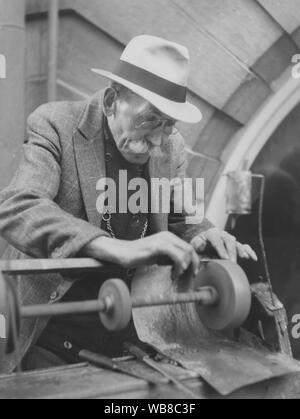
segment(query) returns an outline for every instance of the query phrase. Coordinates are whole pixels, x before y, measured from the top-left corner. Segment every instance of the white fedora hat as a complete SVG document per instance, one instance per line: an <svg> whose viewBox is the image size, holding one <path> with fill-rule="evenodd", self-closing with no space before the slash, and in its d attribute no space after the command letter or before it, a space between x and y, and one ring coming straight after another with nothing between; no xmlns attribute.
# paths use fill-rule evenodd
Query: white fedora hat
<svg viewBox="0 0 300 419"><path fill-rule="evenodd" d="M163 113L176 120L191 123L197 123L202 119L202 115L199 109L186 100L187 92L187 84L190 64L189 53L186 47L157 37L146 35L142 35L134 38L129 42L122 55L118 66L114 73L99 69L92 69L93 72L112 80L126 87L148 101Z"/></svg>

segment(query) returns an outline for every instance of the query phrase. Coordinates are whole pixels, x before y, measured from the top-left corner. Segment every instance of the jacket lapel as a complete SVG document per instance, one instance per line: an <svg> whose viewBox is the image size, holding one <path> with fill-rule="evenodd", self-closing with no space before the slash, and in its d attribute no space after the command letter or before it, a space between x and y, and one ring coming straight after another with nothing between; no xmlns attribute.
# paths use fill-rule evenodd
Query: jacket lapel
<svg viewBox="0 0 300 419"><path fill-rule="evenodd" d="M87 104L83 112L82 117L73 138L74 142L75 155L78 171L80 184L83 198L88 220L93 225L100 227L102 214L97 213L96 204L98 196L96 186L99 179L106 176L105 163L105 154L103 133L102 126L103 115L102 106L102 95L98 92Z"/></svg>
<svg viewBox="0 0 300 419"><path fill-rule="evenodd" d="M98 92L87 104L84 110L77 129L74 135L74 142L75 156L78 170L81 189L88 220L92 224L100 227L102 215L97 212L96 205L98 194L96 186L100 178L106 177L105 152L102 124L103 120L102 99L102 94ZM149 181L153 178L164 178L171 179L171 161L170 157L171 153L169 144L167 144L159 156L154 155L150 158L148 167ZM158 213L150 213L151 229L152 233L168 230L168 214ZM151 198L154 202L154 207L159 209L159 197L156 193L152 193Z"/></svg>

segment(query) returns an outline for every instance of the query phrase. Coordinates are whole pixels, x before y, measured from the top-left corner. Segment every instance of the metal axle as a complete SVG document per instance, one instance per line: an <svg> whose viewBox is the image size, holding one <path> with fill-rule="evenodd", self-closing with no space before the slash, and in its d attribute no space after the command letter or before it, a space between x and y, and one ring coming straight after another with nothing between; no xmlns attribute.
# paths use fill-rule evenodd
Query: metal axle
<svg viewBox="0 0 300 419"><path fill-rule="evenodd" d="M43 305L29 306L25 306L20 309L21 318L42 317L90 313L106 313L114 308L114 304L113 295L105 298L100 298L94 301L89 301L66 303L59 303ZM219 297L217 290L212 287L203 287L197 291L179 294L171 297L165 297L153 299L145 297L140 297L132 300L132 308L137 308L169 305L187 303L198 303L202 305L213 305L218 303Z"/></svg>

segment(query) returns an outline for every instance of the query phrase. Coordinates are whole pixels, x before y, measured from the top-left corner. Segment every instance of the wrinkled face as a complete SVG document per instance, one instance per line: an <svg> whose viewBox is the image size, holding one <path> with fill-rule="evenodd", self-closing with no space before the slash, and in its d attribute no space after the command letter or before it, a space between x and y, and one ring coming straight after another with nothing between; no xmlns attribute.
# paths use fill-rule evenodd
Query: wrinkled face
<svg viewBox="0 0 300 419"><path fill-rule="evenodd" d="M116 144L119 150L125 159L131 163L136 164L145 164L155 149L163 144L172 132L175 121L163 114L144 99L133 93L129 92L125 97L116 96L112 106L112 112L107 114L109 126L114 138Z"/></svg>

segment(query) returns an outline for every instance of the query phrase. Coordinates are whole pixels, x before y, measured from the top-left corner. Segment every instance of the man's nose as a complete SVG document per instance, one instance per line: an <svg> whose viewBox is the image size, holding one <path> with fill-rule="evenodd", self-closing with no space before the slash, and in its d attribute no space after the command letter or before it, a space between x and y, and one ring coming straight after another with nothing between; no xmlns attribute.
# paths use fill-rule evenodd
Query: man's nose
<svg viewBox="0 0 300 419"><path fill-rule="evenodd" d="M160 130L155 130L155 132L151 133L147 138L148 140L153 146L160 147L162 143L162 131Z"/></svg>
<svg viewBox="0 0 300 419"><path fill-rule="evenodd" d="M171 135L173 130L173 126L167 125L167 123L165 123L163 129L163 131L166 135L170 136Z"/></svg>

